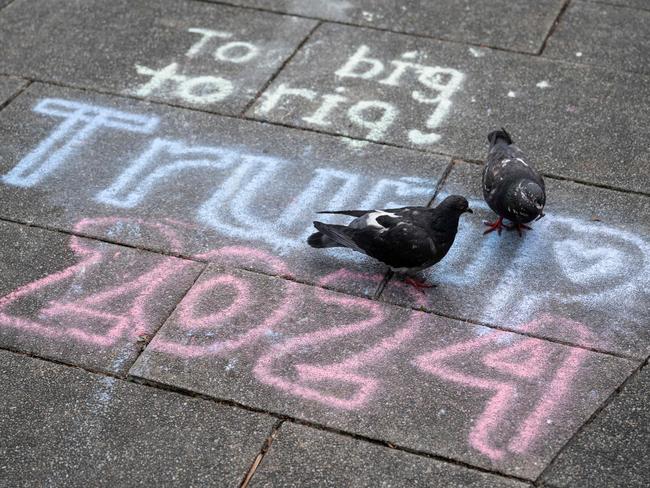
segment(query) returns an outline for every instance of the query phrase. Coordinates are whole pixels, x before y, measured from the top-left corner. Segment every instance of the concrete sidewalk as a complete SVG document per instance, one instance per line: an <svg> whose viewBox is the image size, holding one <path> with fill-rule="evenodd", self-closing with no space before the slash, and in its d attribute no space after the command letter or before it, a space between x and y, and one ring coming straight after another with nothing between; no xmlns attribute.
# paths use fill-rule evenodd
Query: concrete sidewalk
<svg viewBox="0 0 650 488"><path fill-rule="evenodd" d="M0 416L0 486L395 486L506 487L647 486L650 482L649 430L650 282L650 5L644 0L501 0L406 2L360 1L0 0ZM313 250L305 243L317 210L436 204L449 193L466 195L475 213L463 221L450 254L425 274L437 286L421 294L386 275L383 265L342 249ZM480 178L488 130L505 126L546 176L547 216L522 238L513 233L482 235L482 220L493 216L481 197Z"/></svg>

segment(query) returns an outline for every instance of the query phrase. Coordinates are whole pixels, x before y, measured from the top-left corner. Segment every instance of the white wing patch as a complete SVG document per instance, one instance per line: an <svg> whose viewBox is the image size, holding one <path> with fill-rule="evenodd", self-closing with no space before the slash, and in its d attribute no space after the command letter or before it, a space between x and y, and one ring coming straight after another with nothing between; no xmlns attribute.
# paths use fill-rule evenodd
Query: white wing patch
<svg viewBox="0 0 650 488"><path fill-rule="evenodd" d="M380 216L387 216L393 218L399 217L395 214L379 210L375 210L364 215L358 218L351 222L350 227L359 229L368 227L372 227L377 229L381 232L387 231L387 228L381 225L377 220Z"/></svg>
<svg viewBox="0 0 650 488"><path fill-rule="evenodd" d="M524 165L524 166L529 167L529 165L521 158L517 158L515 159Z"/></svg>

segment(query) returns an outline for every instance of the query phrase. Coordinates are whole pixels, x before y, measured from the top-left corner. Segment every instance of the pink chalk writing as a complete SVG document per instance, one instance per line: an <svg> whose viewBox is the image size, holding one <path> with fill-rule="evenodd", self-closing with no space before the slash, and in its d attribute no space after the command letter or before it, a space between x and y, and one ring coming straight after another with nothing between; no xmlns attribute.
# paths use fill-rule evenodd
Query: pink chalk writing
<svg viewBox="0 0 650 488"><path fill-rule="evenodd" d="M78 263L21 287L0 299L0 325L13 327L50 337L69 338L98 346L109 346L125 336L132 339L151 331L151 326L146 316L146 304L163 285L170 276L185 270L190 266L190 262L170 257L150 256L155 263L151 269L133 277L126 271L123 279L104 288L95 289L89 295L80 290L84 281L91 282L104 272L102 265L113 264L121 271L120 261L124 256L120 248L72 236L70 240L70 249L81 259ZM26 318L12 312L12 308L20 304L21 300L33 300L44 301L63 291L64 296L57 300L50 300L45 303L37 317ZM172 247L176 247L180 244L170 228L160 224L151 224L131 218L128 223L165 236ZM119 219L106 218L93 220L84 219L75 226L75 232L84 234L89 228L100 226L110 228L126 222ZM85 326L72 326L77 323ZM89 322L93 324L92 328L88 327Z"/></svg>
<svg viewBox="0 0 650 488"><path fill-rule="evenodd" d="M281 390L303 398L320 402L332 407L350 410L364 406L379 387L380 380L376 372L373 376L357 373L362 367L381 360L388 354L413 337L422 323L422 314L414 311L405 325L392 335L383 339L362 352L350 356L336 363L314 365L299 363L294 365L297 376L297 380L291 380L273 373L273 364L301 349L306 349L347 336L358 334L377 327L389 318L380 304L366 299L334 294L318 289L314 293L316 299L325 304L333 305L356 312L363 311L365 316L363 320L320 329L303 335L293 337L276 346L260 357L254 369L255 376L262 382L276 387ZM327 286L338 280L370 281L377 283L381 280L381 276L373 276L341 270L325 277L318 282L322 286ZM347 383L356 387L354 394L344 398L331 394L324 394L317 389L315 385L332 382ZM423 300L416 296L415 300Z"/></svg>
<svg viewBox="0 0 650 488"><path fill-rule="evenodd" d="M274 292L283 295L284 299L275 310L268 310L268 304L261 303L253 298L254 293L250 284L240 276L225 272L199 283L193 287L178 307L178 318L182 328L188 330L203 328L218 329L234 317L249 311L256 312L247 315L250 330L238 336L214 341L208 344L182 344L161 338L152 343L150 347L154 350L184 357L200 357L212 354L222 354L251 344L268 332L291 312L298 284L284 280L278 283ZM245 247L233 246L210 251L199 256L204 259L210 259L242 266L253 263L264 263L273 273L287 273L287 267L280 260L266 252ZM197 311L201 304L201 300L204 295L214 292L215 288L225 288L236 291L231 303L226 309L200 315Z"/></svg>
<svg viewBox="0 0 650 488"><path fill-rule="evenodd" d="M586 354L585 349L565 348L565 359L558 365L558 361L548 361L552 349L557 352L558 347L544 341L517 336L515 344L506 343L499 349L500 340L513 338L512 334L495 330L479 338L459 343L421 355L414 360L414 364L421 369L442 379L456 383L462 386L491 392L492 396L469 433L469 444L490 458L496 460L503 458L507 451L520 454L526 451L541 434L547 419L551 418L553 412L563 400ZM556 369L549 384L541 385L538 399L531 412L519 422L514 422L518 426L517 431L505 446L495 446L496 435L506 423L513 423L513 419L509 415L515 406L517 397L526 393L527 398L531 398L531 381L550 369ZM571 330L585 342L589 342L589 332L583 324L566 319L543 316L519 329L529 333L548 326L558 326ZM468 356L480 359L485 367L480 374L469 374L464 371ZM504 380L503 374L510 376ZM490 368L497 374L491 373Z"/></svg>
<svg viewBox="0 0 650 488"><path fill-rule="evenodd" d="M272 290L264 290L244 268L264 269L272 275L289 276L289 268L282 260L268 252L244 246L231 246L206 251L195 258L219 263L187 292L172 315L178 334L161 333L147 346L151 352L187 359L215 356L230 358L241 349L248 348L248 367L256 380L285 394L335 410L362 410L391 388L381 370L400 360L442 381L490 396L467 432L469 445L494 461L511 454L524 454L549 432L548 423L561 405L571 400L569 393L588 351L566 347L521 335L485 329L485 334L421 354L412 352L415 337L425 338L423 325L432 323L430 316L414 309L395 309L379 302L326 290L345 280L377 285L383 277L340 269L321 278L315 287L307 287L290 280L276 280ZM195 262L148 253L150 261L131 273L122 261L131 250L74 236L69 245L79 262L19 288L0 299L0 327L10 327L57 340L72 340L98 348L111 346L119 341L134 341L153 330L146 309L157 293ZM176 228L193 225L167 219L158 223L118 217L81 220L73 230L79 235L101 232L106 235L157 233L173 251L182 252L183 243ZM584 325L564 318L540 316L519 329L524 332L540 333L556 326L573 332L578 343L589 345L592 337ZM302 317L310 317L307 330L287 333L285 325ZM425 305L425 296L400 283L394 284L411 294L414 305ZM335 351L333 360L319 361L317 351ZM100 278L108 270L126 270L113 274L108 284ZM38 303L37 313L26 312L23 303ZM208 331L212 335L194 340L193 333ZM340 347L351 340L356 345L350 349ZM82 285L92 283L89 294Z"/></svg>

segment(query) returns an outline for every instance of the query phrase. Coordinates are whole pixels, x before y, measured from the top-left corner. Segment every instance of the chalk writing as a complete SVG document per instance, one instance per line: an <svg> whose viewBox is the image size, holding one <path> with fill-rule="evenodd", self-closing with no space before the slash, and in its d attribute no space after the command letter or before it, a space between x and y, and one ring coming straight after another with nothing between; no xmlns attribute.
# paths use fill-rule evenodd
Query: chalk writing
<svg viewBox="0 0 650 488"><path fill-rule="evenodd" d="M399 206L414 197L421 197L423 201L430 197L436 181L409 176L375 179L352 172L330 167L314 168L311 178L281 213L274 218L257 216L255 203L261 194L296 163L285 159L246 152L238 148L190 144L181 140L154 138L138 157L132 160L111 185L96 194L95 200L112 207L135 208L158 187L173 184L184 174L199 170L209 170L215 173L216 185L211 196L196 209L196 220L222 233L244 240L262 240L284 253L303 245L303 241L312 230L310 221L304 221L302 215L314 208L337 208L344 205L372 208L380 206ZM102 127L115 128L133 132L152 133L160 120L156 117L120 112L104 107L57 99L46 99L37 104L34 111L65 118L50 135L3 177L5 183L26 187L35 186L72 161L88 142L90 136L98 133Z"/></svg>
<svg viewBox="0 0 650 488"><path fill-rule="evenodd" d="M227 236L243 241L266 243L280 253L288 254L302 247L304 239L311 231L311 210L323 208L371 208L399 206L415 199L425 202L429 197L436 181L409 176L379 178L331 166L317 166L309 172L304 171L289 190L282 190L286 205L270 213L260 211L264 202L260 195L265 193L301 162L248 151L238 147L190 143L184 140L153 137L136 157L125 156L126 161L107 188L100 188L94 196L96 201L113 208L135 209L148 199L158 198L156 190L170 190L186 176L199 171L209 171L214 185L207 197L189 214L199 223ZM500 272L503 278L484 312L484 320L501 323L509 317L529 319L550 296L567 303L597 304L603 308L628 306L647 288L650 271L650 249L646 241L635 234L600 223L586 223L572 217L551 214L537 224L540 231L523 240L510 266ZM154 135L159 123L158 117L126 112L70 100L44 99L36 104L34 111L64 119L49 135L2 177L5 183L27 188L43 184L54 174L83 160L83 149L92 146L94 138L103 137L108 129L144 135ZM458 287L479 286L502 248L494 239L473 239L475 222L463 221L457 239L448 256L431 271L433 280ZM524 283L536 274L531 270L554 263L574 288L557 292L541 289L523 296L512 289L512 282ZM353 254L331 251L338 258L363 259ZM486 208L483 201L470 201L472 208ZM590 235L602 236L597 247ZM529 285L520 285L521 289L531 290ZM503 309L513 311L504 315ZM529 270L526 276L520 270Z"/></svg>
<svg viewBox="0 0 650 488"><path fill-rule="evenodd" d="M263 308L261 291L247 277L226 268L198 282L179 303L174 317L180 336L159 335L149 347L160 354L185 358L224 357L232 371L239 351L248 348L247 371L259 385L327 408L349 411L369 408L391 387L381 370L400 360L438 382L490 395L467 430L469 446L493 460L529 452L547 433L548 421L565 401L580 372L586 350L561 347L519 335L489 331L478 338L458 340L429 352L415 347L414 337L424 338L427 315L410 309L397 319L389 305L309 287L309 299L317 308L345 312L341 321L335 312L314 318L310 329L287 332L283 329L304 303L297 282L278 279L275 305ZM329 207L373 208L399 206L406 200L428 201L435 182L411 176L380 177L339 167L335 162L313 165L292 180L289 190L282 180L303 162L253 151L241 146L202 143L159 135L159 118L76 101L46 98L35 105L34 112L64 120L1 178L5 184L23 187L46 187L66 170L88 163L84 155L97 139L117 130L142 139L140 147L112 156L121 163L104 169L105 181L98 185L83 181L85 195L110 212L116 208L130 213L166 194L195 172L209 172L206 194L176 222L166 218L170 208L161 204L155 225L136 218L85 219L74 226L73 233L120 238L141 232L154 233L166 250L190 253L188 243L178 236L210 229L237 244L195 253L197 259L265 270L274 275L289 275L294 254L299 252L311 227L312 210ZM650 270L650 247L642 236L611 226L550 212L515 250L505 251L496 239L474 239L479 223L465 222L448 257L431 271L439 284L463 288L466 301L489 323L514 327L539 335L551 335L585 346L598 346L605 324L596 321L588 327L564 318L543 316L549 304L579 305L589 311L616 313L630 321L644 319L633 307L647 293ZM96 281L124 257L118 248L72 236L70 246L79 262L17 289L0 299L0 326L50 338L104 348L121 341L131 341L154 330L147 307L196 263L157 255L140 268L86 290L86 280ZM472 302L472 290L484 287L489 265L502 251L513 254L481 303ZM333 259L334 270L316 283L329 288L346 279L377 284L381 278L340 269L341 262ZM342 72L377 77L376 66L366 53ZM284 204L267 208L261 203L274 185L281 189ZM537 279L544 269L554 268L562 286L548 287ZM321 361L315 351L332 348L339 340L353 345ZM214 293L228 297L218 308L208 306ZM425 304L426 296L409 291L415 307ZM393 71L379 80L392 83L401 78ZM199 42L219 39L218 34L200 34ZM247 317L237 330L229 326L240 317ZM513 400L523 395L532 400L523 405ZM471 201L472 208L486 208L483 202ZM419 71L403 68L402 76ZM333 251L338 260L347 251Z"/></svg>
<svg viewBox="0 0 650 488"><path fill-rule="evenodd" d="M197 282L179 303L165 334L159 334L148 347L151 351L187 360L209 357L226 361L226 371L239 371L245 366L259 383L289 395L333 409L352 411L366 408L392 388L404 389L382 372L398 363L411 364L418 370L436 377L436 381L458 385L464 392L476 390L492 395L466 427L469 445L493 461L527 453L553 432L557 409L571 406L571 387L581 373L587 350L559 346L539 339L477 327L478 337L464 339L424 353L421 346L428 343L427 334L441 332L431 325L431 317L419 311L399 309L367 299L335 293L322 289L350 279L378 284L382 277L339 269L323 277L315 288L276 278L270 297L254 280L254 275L226 269L215 271ZM139 272L114 277L107 287L86 292L79 285L86 281L95 282L104 265L120 260L121 248L71 236L69 245L80 261L63 270L23 286L0 299L0 327L9 327L56 340L72 340L102 349L122 340L134 341L152 330L145 311L147 302L195 263L160 256ZM84 219L73 228L77 234L102 229L112 234L138 229L160 235L177 253L185 247L177 228L182 222L151 223L131 218ZM195 257L202 260L214 260L237 267L261 264L268 272L281 275L290 271L286 263L268 252L240 245L209 250ZM542 315L520 328L532 334L553 327L574 333L577 342L590 346L593 335L584 325L564 318ZM288 331L286 324L301 319L305 305L309 303L311 326ZM422 305L426 299L406 285L398 285L411 295L415 306ZM37 304L40 309L25 316L25 303ZM335 355L337 341L344 341L347 346ZM327 362L317 360L325 349ZM234 354L247 348L246 356ZM340 313L349 318L341 322Z"/></svg>
<svg viewBox="0 0 650 488"><path fill-rule="evenodd" d="M444 380L453 382L465 387L488 391L494 393L469 433L469 444L491 459L501 459L509 452L521 454L528 450L548 427L545 421L553 417L554 410L568 402L566 396L587 352L583 349L568 348L562 349L548 342L519 336L515 338L509 333L493 331L486 335L421 355L413 361L416 366ZM590 333L584 325L566 319L543 316L519 328L523 331L533 332L543 326L553 326L568 330L580 338L580 343L590 342ZM527 411L524 418L514 422L513 417L521 408L520 398L525 395L526 401L533 400L532 411ZM504 437L503 432L515 426L510 438ZM501 339L515 339L504 344L500 344ZM550 359L560 353L563 357ZM544 381L532 381L544 377ZM469 372L473 366L475 372ZM496 445L499 441L505 445Z"/></svg>
<svg viewBox="0 0 650 488"><path fill-rule="evenodd" d="M350 355L337 362L328 364L309 364L302 361L292 365L297 377L296 379L274 372L274 364L280 363L293 354L304 350L314 351L321 345L345 337L350 337L367 332L381 325L395 322L395 317L390 317L385 308L375 302L360 298L334 294L316 288L315 296L318 301L358 314L362 313L368 317L356 322L341 324L337 323L334 327L315 330L305 334L294 336L277 345L261 356L254 368L255 376L262 382L273 386L282 391L310 400L316 401L332 407L348 410L357 409L366 405L379 387L381 380L377 375L371 375L359 371L364 367L380 362L405 343L412 339L424 322L423 314L414 311L405 325L398 322L398 329L359 353ZM365 280L378 283L383 277L351 273L345 270L341 270L325 277L318 282L322 286L327 286L339 280ZM348 395L341 395L342 385L347 385ZM416 304L422 297L414 297ZM334 392L326 392L335 385ZM322 389L315 387L320 384Z"/></svg>
<svg viewBox="0 0 650 488"><path fill-rule="evenodd" d="M117 247L105 245L73 236L70 240L70 248L81 260L63 270L21 287L0 299L0 324L20 329L52 338L69 338L96 346L109 346L125 338L136 339L141 335L151 332L156 325L151 322L151 300L168 282L170 275L181 275L193 267L193 263L185 260L157 256L152 267L140 274L125 272L122 280L86 294L83 288L83 282L100 282L108 265L120 267L120 262L129 263L129 256L121 253ZM167 227L161 224L150 224L134 219L124 222L119 219L106 218L82 220L75 227L75 232L83 233L92 227L110 229L121 224L135 225L157 233L174 247L180 244L175 234ZM30 302L43 303L40 312L31 318L23 317L11 310L20 310L21 303ZM57 300L51 298L63 292L63 297Z"/></svg>
<svg viewBox="0 0 650 488"><path fill-rule="evenodd" d="M132 92L137 96L146 97L152 95L160 95L179 99L194 105L209 105L222 101L232 95L235 90L235 86L232 80L211 74L191 74L179 72L184 63L173 62L165 66L157 69L138 64L135 65L136 73L145 77L150 77L148 81ZM218 63L226 63L240 65L251 62L260 55L260 48L250 42L225 40L233 38L234 34L230 32L201 28L189 28L187 32L201 36L189 48L183 55L187 58L193 59L208 55Z"/></svg>
<svg viewBox="0 0 650 488"><path fill-rule="evenodd" d="M39 183L47 176L61 166L101 128L108 128L117 129L129 132L149 134L155 130L159 122L159 118L119 111L106 107L96 106L74 101L47 98L40 101L33 110L38 113L65 119L58 127L16 166L3 177L4 183L25 187L33 186Z"/></svg>
<svg viewBox="0 0 650 488"><path fill-rule="evenodd" d="M452 107L451 97L462 87L464 74L456 69L436 66L429 66L412 61L419 54L415 52L404 52L399 59L392 60L386 63L378 58L369 57L371 50L368 45L361 45L334 74L337 83L343 83L350 79L357 79L379 84L383 87L377 92L382 93L389 87L399 90L410 83L409 78L415 79L416 87L410 86L410 101L420 104L431 105L434 109L423 123L424 131L418 128L407 129L408 142L417 145L427 145L439 142L442 135L432 131L439 127L449 114ZM302 120L311 125L322 127L332 126L332 119L343 114L351 125L367 131L363 137L375 141L382 141L387 133L400 117L400 110L395 104L382 100L355 100L343 94L347 91L346 86L339 86L334 90L338 93L320 93L311 88L296 87L285 82L278 84L265 92L255 111L259 115L268 115L277 108L299 99L313 103L307 105L316 109L312 112L302 116ZM401 124L412 123L412 113L408 111L409 117L402 117Z"/></svg>

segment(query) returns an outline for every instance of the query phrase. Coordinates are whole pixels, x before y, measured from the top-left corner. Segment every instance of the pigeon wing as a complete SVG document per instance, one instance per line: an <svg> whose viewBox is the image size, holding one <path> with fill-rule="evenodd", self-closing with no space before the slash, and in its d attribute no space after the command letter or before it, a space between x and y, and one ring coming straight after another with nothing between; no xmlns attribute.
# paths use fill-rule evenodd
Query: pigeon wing
<svg viewBox="0 0 650 488"><path fill-rule="evenodd" d="M482 183L484 195L487 201L494 192L501 193L501 187L509 185L522 179L529 179L535 182L545 189L543 180L534 168L527 162L528 157L523 151L513 144L509 145L501 143L494 146L489 153L483 170Z"/></svg>
<svg viewBox="0 0 650 488"><path fill-rule="evenodd" d="M356 217L361 217L376 212L389 213L410 221L410 217L414 211L422 210L426 210L426 207L410 206L411 207L406 207L383 209L379 210L375 209L369 210L346 210L324 211L316 212L319 214L346 215Z"/></svg>
<svg viewBox="0 0 650 488"><path fill-rule="evenodd" d="M435 256L439 253L430 234L417 225L405 222L401 222L382 233L366 239L363 234L358 236L357 241L364 239L361 244L365 248L366 254L375 258L394 268L419 268L435 261Z"/></svg>
<svg viewBox="0 0 650 488"><path fill-rule="evenodd" d="M495 188L503 179L501 175L504 167L504 162L514 159L514 152L511 146L502 143L496 145L490 150L484 167L482 180L484 193L486 196L492 192Z"/></svg>
<svg viewBox="0 0 650 488"><path fill-rule="evenodd" d="M430 235L423 229L416 225L407 223L402 221L397 223L388 229L381 229L374 226L369 226L358 228L314 222L314 227L331 239L344 246L372 257L394 268L418 268L435 261L439 253Z"/></svg>

